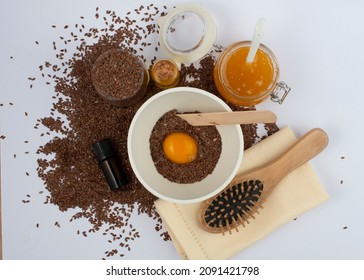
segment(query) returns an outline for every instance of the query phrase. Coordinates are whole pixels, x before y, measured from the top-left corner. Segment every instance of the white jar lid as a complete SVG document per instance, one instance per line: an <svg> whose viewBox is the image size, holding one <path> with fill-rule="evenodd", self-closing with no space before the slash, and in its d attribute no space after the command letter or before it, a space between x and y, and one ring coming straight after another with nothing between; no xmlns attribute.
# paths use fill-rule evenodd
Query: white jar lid
<svg viewBox="0 0 364 280"><path fill-rule="evenodd" d="M161 47L168 57L179 63L191 63L203 57L211 50L216 38L216 26L212 17L205 8L197 4L191 3L187 3L176 7L165 16L159 18L157 22L160 28L159 38Z"/></svg>

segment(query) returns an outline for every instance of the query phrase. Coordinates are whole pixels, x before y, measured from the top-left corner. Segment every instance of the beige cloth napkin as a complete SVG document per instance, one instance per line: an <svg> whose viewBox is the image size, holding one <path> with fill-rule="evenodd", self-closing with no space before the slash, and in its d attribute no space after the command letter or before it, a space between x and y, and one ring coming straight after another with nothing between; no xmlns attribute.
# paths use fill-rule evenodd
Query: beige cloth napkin
<svg viewBox="0 0 364 280"><path fill-rule="evenodd" d="M225 235L209 233L203 230L198 221L198 216L201 203L189 204L177 204L168 202L160 199L154 203L172 239L177 251L183 259L228 259L234 255L265 236L270 233L278 227L292 220L301 214L323 202L328 199L328 195L323 188L310 164L307 163L287 175L276 188L264 205L264 209L260 211L260 215L256 215L256 219L244 228L241 226L239 232L233 231L231 235L227 232ZM245 151L239 172L245 171L258 166L271 160L278 156L295 142L297 138L288 126Z"/></svg>

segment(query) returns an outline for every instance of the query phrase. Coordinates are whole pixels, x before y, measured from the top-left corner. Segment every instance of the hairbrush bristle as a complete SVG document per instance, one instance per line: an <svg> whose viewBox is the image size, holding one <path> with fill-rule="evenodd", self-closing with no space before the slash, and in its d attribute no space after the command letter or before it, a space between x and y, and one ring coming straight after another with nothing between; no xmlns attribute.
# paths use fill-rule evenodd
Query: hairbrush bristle
<svg viewBox="0 0 364 280"><path fill-rule="evenodd" d="M226 189L211 200L205 211L203 219L208 226L222 232L229 231L231 234L231 230L235 228L238 232L237 226L241 225L245 226L245 223L249 223L249 219L255 219L253 213L257 213L256 211L260 206L260 201L257 203L263 190L263 185L261 181L257 180L249 180L242 183L234 184Z"/></svg>

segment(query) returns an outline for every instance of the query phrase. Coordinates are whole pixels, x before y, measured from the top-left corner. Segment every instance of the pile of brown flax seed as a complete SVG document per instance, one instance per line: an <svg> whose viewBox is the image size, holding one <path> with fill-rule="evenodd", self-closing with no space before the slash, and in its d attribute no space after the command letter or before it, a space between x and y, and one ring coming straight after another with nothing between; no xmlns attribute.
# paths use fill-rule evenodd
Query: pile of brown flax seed
<svg viewBox="0 0 364 280"><path fill-rule="evenodd" d="M141 236L129 220L134 210L139 214L145 214L156 221L155 228L164 240L171 240L161 225L161 220L153 205L156 198L139 183L130 166L127 151L127 136L130 123L137 109L150 97L161 90L151 82L144 99L130 107L122 108L111 106L101 99L92 85L91 72L93 64L102 52L116 48L126 49L138 55L148 64L152 64L158 56L157 27L155 20L167 11L167 7L159 8L151 4L147 6L141 6L128 13L122 18L112 11L106 11L103 16L97 7L95 18L104 22L104 28L94 28L86 29L83 23L84 17L80 17L81 23L61 27L71 33L69 37L60 37L60 41L65 47L59 50L58 43L53 42L53 48L60 63L54 64L47 61L39 67L42 77L53 80L55 92L53 106L49 116L40 119L35 128L41 124L57 135L38 149L38 174L42 179L49 193L45 201L57 205L62 212L73 208L80 210L71 217L70 221L77 219L88 219L91 228L87 231L77 231L85 237L90 233L101 231L109 237L109 243L115 244L116 248L105 252L105 257L118 256L122 257L131 249L130 242ZM103 174L98 165L92 150L92 144L104 138L111 138L123 168L129 176L129 184L124 191L112 192L109 188ZM219 95L213 83L212 72L215 59L213 55L208 55L197 65L182 65L180 86L192 86L206 90L214 94ZM243 125L245 149L254 144L258 138L256 125ZM156 56L148 60L142 54L146 48L156 50ZM80 42L76 49L67 46L72 42ZM65 57L73 52L70 59L66 61Z"/></svg>

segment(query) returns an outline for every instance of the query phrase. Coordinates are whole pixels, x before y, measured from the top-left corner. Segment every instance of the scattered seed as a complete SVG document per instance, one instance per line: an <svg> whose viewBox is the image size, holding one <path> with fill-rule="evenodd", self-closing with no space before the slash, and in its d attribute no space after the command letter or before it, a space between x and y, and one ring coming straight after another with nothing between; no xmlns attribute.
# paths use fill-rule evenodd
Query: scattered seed
<svg viewBox="0 0 364 280"><path fill-rule="evenodd" d="M40 123L49 130L61 133L62 137L55 136L36 151L39 156L37 172L50 194L45 199L44 204L54 203L62 212L71 209L81 209L69 220L88 219L92 230L80 230L76 233L87 237L87 232L102 231L113 244L118 240L116 247L122 239L123 247L130 251L131 240L141 237L138 232L129 227L132 223L130 219L132 213L145 214L155 221L160 232L162 222L154 206L155 197L138 182L127 158L120 163L130 177L130 182L124 194L112 194L99 167L95 162L91 144L108 136L115 144L115 149L121 154L127 154L127 140L128 128L135 113L146 99L161 91L151 82L143 99L126 108L119 108L112 106L103 101L93 87L90 74L94 63L100 54L119 46L141 57L150 65L138 48L153 50L160 44L150 45L159 28L153 23L144 27L139 26L133 17L137 12L128 12L126 17L121 18L113 11L107 11L104 21L99 22L104 27L87 29L79 21L73 35L79 32L81 38L78 42L77 51L70 47L71 59L64 59L68 47L67 43L76 38L64 36L58 40L66 48L54 50L59 63L46 61L38 68L47 85L52 80L55 90L53 107L44 123L39 119L33 129L38 129ZM215 60L214 55L208 55L196 65L181 65L181 80L179 86L187 86L200 88L219 96L212 77ZM146 12L141 21L152 23L157 17L165 15L166 8L158 10L153 6L141 6L137 9L140 14L139 19ZM243 125L242 127L246 149L259 140L256 125ZM277 126L266 127L266 132L270 135L279 130ZM63 123L55 118L55 114L59 114L67 118L67 123ZM161 237L166 241L171 239L167 232L161 232ZM115 249L104 252L107 257L117 253ZM254 108L243 108L231 106L233 110L253 110ZM54 160L46 160L49 154L55 154ZM76 25L72 23L66 27L71 29ZM89 43L83 38L89 38L94 43ZM101 11L96 12L103 18ZM156 55L152 60L157 60Z"/></svg>

